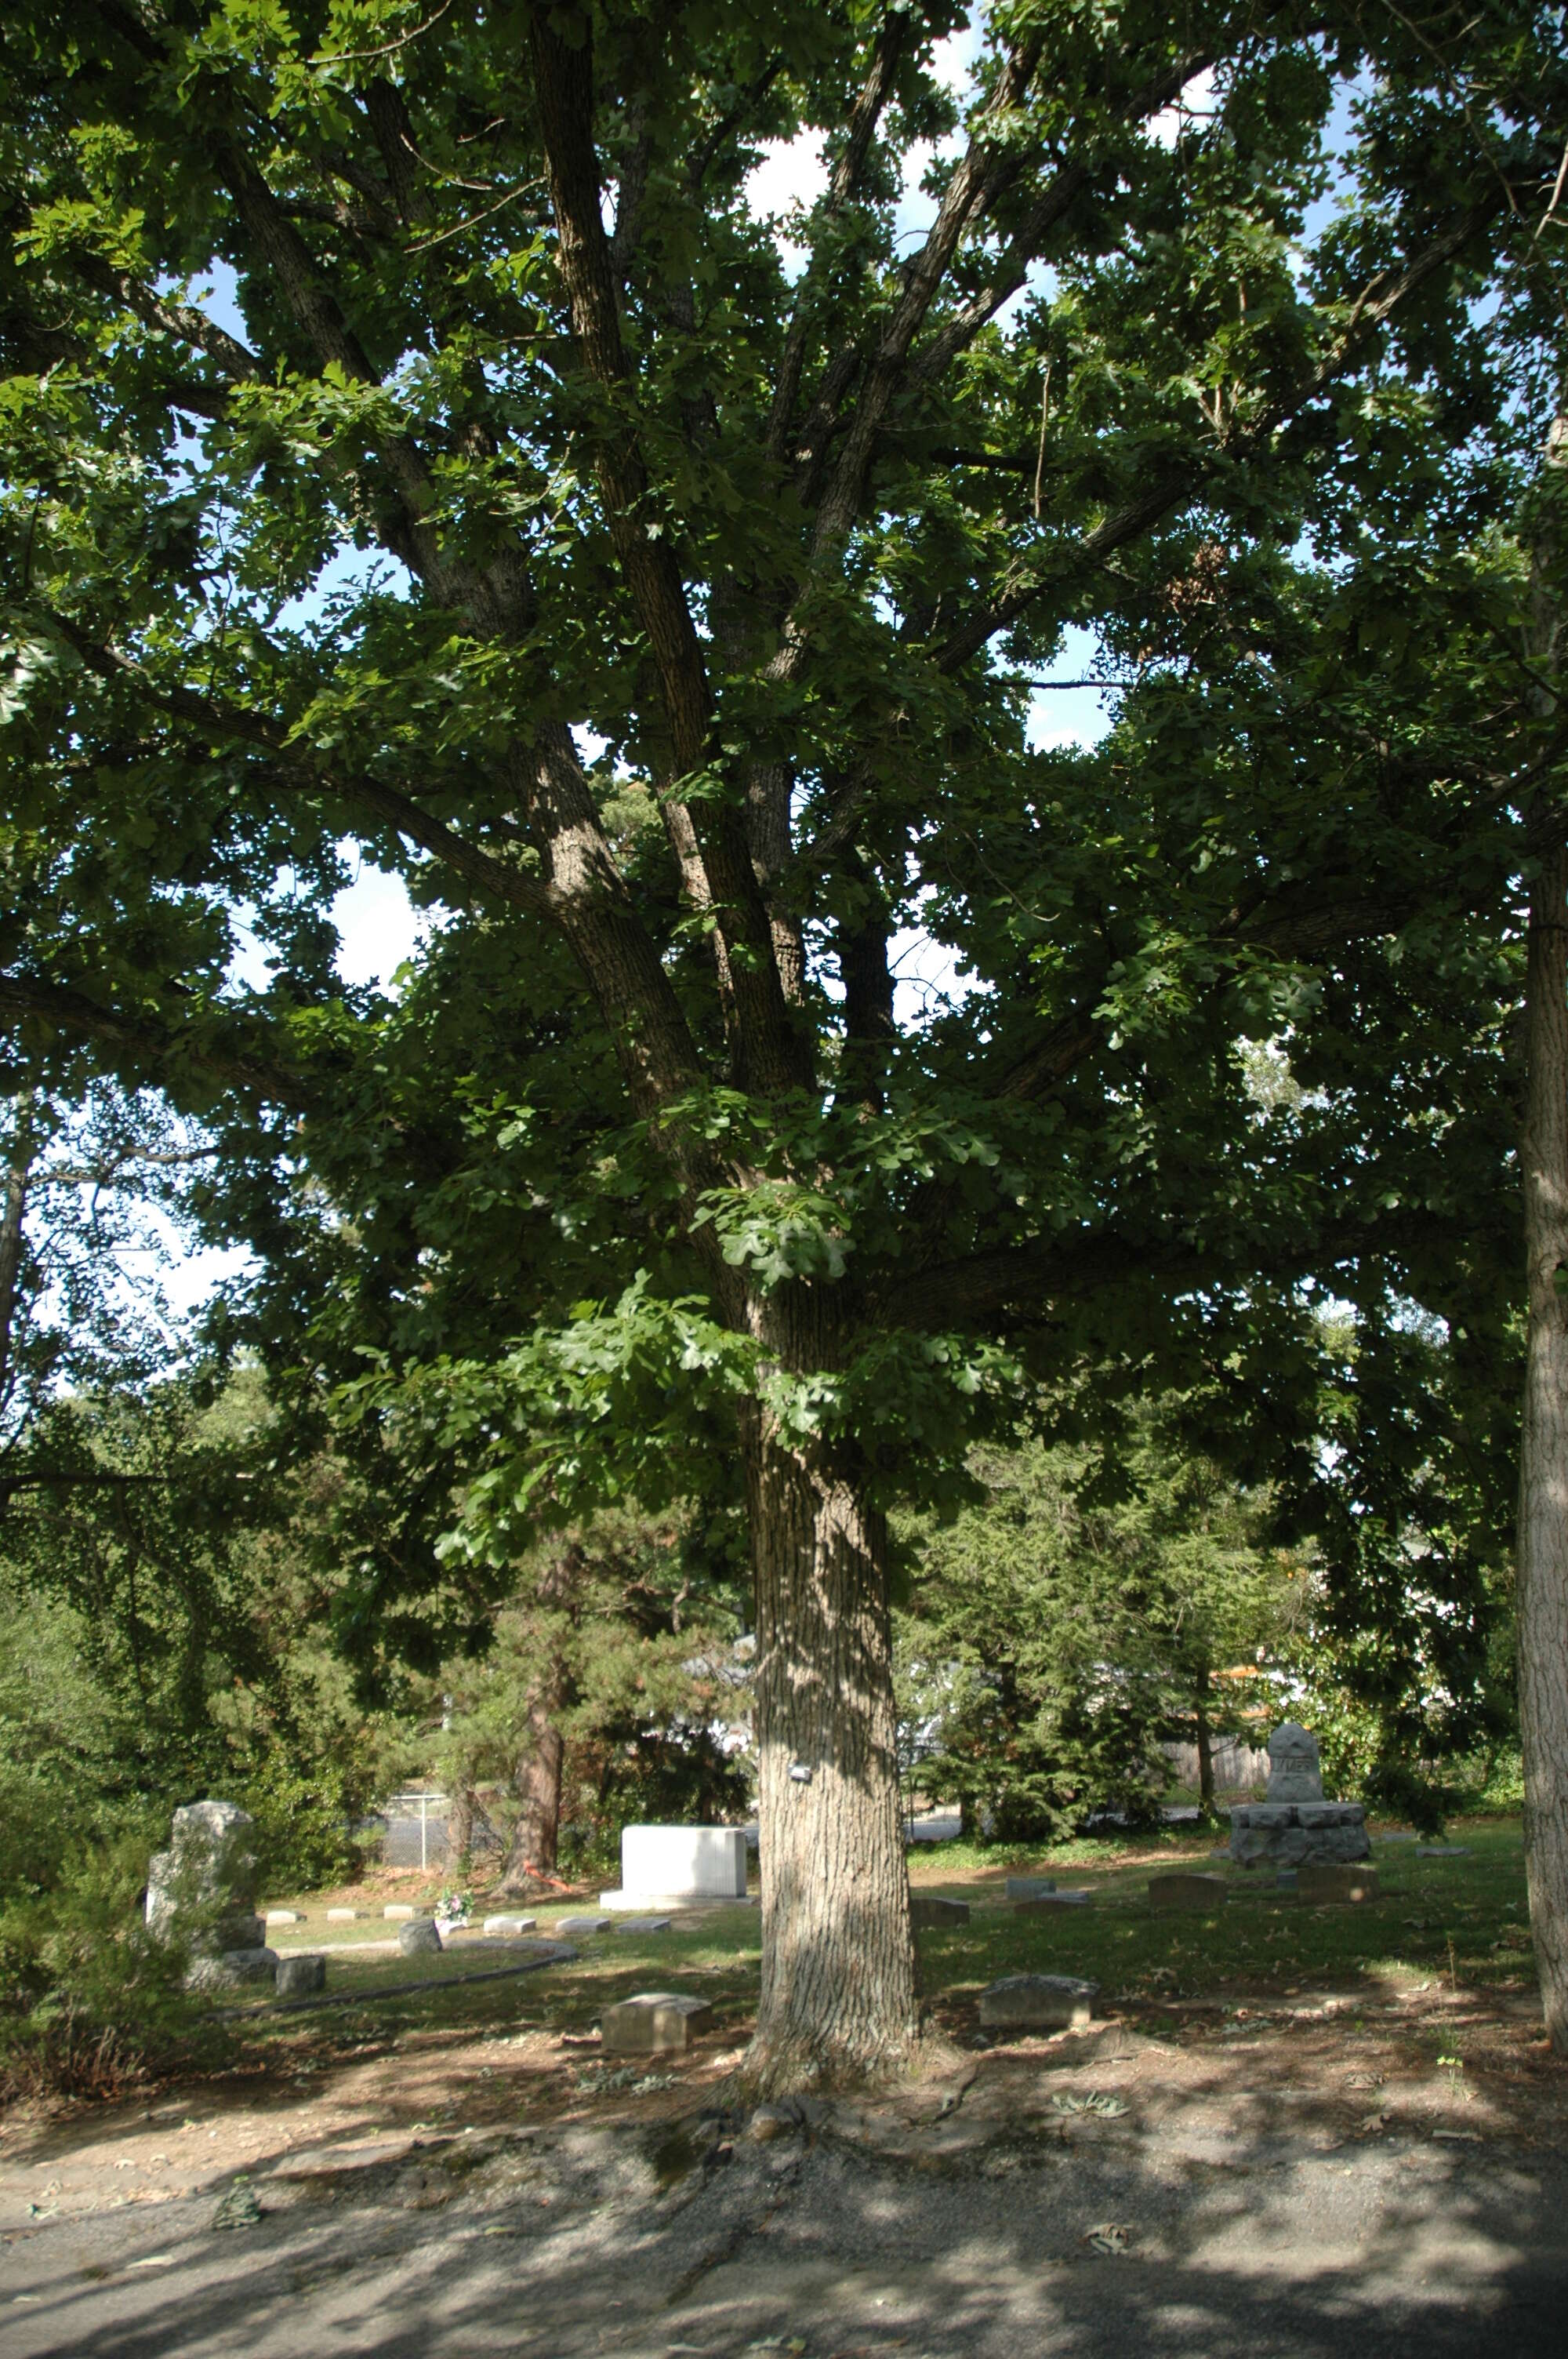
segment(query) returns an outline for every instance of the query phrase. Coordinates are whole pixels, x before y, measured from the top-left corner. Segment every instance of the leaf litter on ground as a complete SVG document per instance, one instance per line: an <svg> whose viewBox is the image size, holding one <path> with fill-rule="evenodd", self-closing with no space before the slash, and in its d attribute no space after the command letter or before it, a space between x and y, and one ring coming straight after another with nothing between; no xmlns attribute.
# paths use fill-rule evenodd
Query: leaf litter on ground
<svg viewBox="0 0 1568 2359"><path fill-rule="evenodd" d="M582 2094L600 2095L622 2092L636 2094L648 2093L676 2086L677 2078L675 2074L642 2073L633 2066L612 2069L601 2066L572 2067L571 2075L576 2089Z"/></svg>
<svg viewBox="0 0 1568 2359"><path fill-rule="evenodd" d="M1085 2231L1079 2241L1100 2253L1118 2255L1126 2251L1131 2232L1125 2224L1105 2221Z"/></svg>
<svg viewBox="0 0 1568 2359"><path fill-rule="evenodd" d="M1090 2115L1111 2118L1125 2114L1130 2109L1124 2100L1106 2093L1092 2091L1085 2093L1056 2093L1052 2099L1053 2107L1058 2113L1068 2115Z"/></svg>

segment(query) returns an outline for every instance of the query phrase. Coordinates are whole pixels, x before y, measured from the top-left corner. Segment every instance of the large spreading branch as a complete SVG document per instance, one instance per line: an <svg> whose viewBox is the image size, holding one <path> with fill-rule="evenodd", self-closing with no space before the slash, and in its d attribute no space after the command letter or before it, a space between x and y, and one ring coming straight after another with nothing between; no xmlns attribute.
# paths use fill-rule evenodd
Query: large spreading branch
<svg viewBox="0 0 1568 2359"><path fill-rule="evenodd" d="M1357 362L1375 331L1392 318L1423 285L1459 255L1499 207L1499 197L1471 207L1398 272L1381 272L1358 296L1344 329L1321 361L1292 387L1272 399L1246 430L1202 442L1157 470L1149 484L1081 538L1052 549L1044 567L1027 572L947 635L936 651L937 667L945 675L960 671L996 636L1014 625L1035 603L1051 594L1064 596L1120 549L1140 538L1224 472L1262 454L1285 425L1297 419Z"/></svg>
<svg viewBox="0 0 1568 2359"><path fill-rule="evenodd" d="M387 544L441 603L461 610L483 636L520 639L535 617L535 601L523 549L509 539L485 567L453 559L440 524L440 497L423 452L409 435L382 428L376 432L376 445L399 504L399 522L382 530ZM321 367L339 370L352 384L379 390L383 383L330 286L322 281L304 240L236 132L217 136L213 154L262 268L270 276Z"/></svg>
<svg viewBox="0 0 1568 2359"><path fill-rule="evenodd" d="M1001 143L998 135L1027 92L1043 41L1036 36L1007 56L964 156L953 172L930 233L905 272L903 288L881 331L816 512L807 571L809 580L837 562L862 506L871 463L885 419L904 377L906 363L915 338L948 273L968 227L1023 169L1024 156ZM780 682L795 679L805 665L810 636L793 622L769 671Z"/></svg>
<svg viewBox="0 0 1568 2359"><path fill-rule="evenodd" d="M376 825L387 827L441 863L444 869L484 896L553 921L558 918L558 894L529 873L464 837L397 788L364 771L349 771L321 758L308 744L291 736L284 725L250 708L178 684L159 684L130 658L94 640L70 618L55 611L40 609L38 622L64 638L85 666L101 677L128 688L144 712L156 714L210 743L215 737L257 749L265 756L268 779L285 790L328 793Z"/></svg>
<svg viewBox="0 0 1568 2359"><path fill-rule="evenodd" d="M259 1059L251 1048L227 1041L212 1032L173 1027L146 1010L132 1014L72 987L25 975L0 973L0 1023L38 1025L72 1041L91 1040L134 1060L144 1071L166 1071L181 1063L226 1089L236 1089L260 1100L307 1112L328 1103L328 1093L297 1070Z"/></svg>
<svg viewBox="0 0 1568 2359"><path fill-rule="evenodd" d="M648 506L648 478L634 418L634 375L622 332L615 269L602 217L600 171L593 133L593 53L585 32L574 47L561 38L546 9L535 5L529 16L531 52L557 239L557 261L570 306L575 342L589 374L604 397L609 415L596 442L596 464L613 546L653 652L676 765L684 777L705 769L710 756L710 700L706 668L675 550ZM734 1042L743 1084L767 1093L804 1085L811 1080L801 1033L790 1016L774 952L768 915L751 857L741 810L723 792L701 804L702 821L692 820L734 1016Z"/></svg>
<svg viewBox="0 0 1568 2359"><path fill-rule="evenodd" d="M702 1062L654 941L633 906L565 723L548 722L501 758L503 784L525 810L543 861L548 909L560 927L606 1019L635 1108L647 1117L701 1085ZM408 434L383 429L376 442L400 506L397 522L376 521L384 543L440 602L456 607L479 636L517 644L535 620L535 602L523 546L510 536L482 568L451 556L445 543L435 487L424 455ZM243 143L238 102L220 84L211 151L218 176L229 188L258 272L270 277L318 362L370 388L381 383L339 299ZM438 854L471 882L518 902L511 871L406 801L391 802L379 780L358 781L360 805ZM146 63L162 64L159 43L114 0L99 0L100 14ZM687 1186L711 1182L710 1171L695 1172L679 1150L686 1135L676 1126L663 1131ZM754 882L741 863L742 879L755 896Z"/></svg>
<svg viewBox="0 0 1568 2359"><path fill-rule="evenodd" d="M214 736L260 752L264 777L275 791L330 794L376 824L389 827L439 862L446 875L482 896L550 922L566 937L612 1036L636 1109L645 1117L700 1085L700 1067L670 981L617 868L605 857L601 830L564 724L543 723L536 733L527 777L517 781L546 848L544 879L461 835L397 788L373 776L329 763L265 714L177 684L162 686L119 651L99 645L67 618L50 612L45 618L93 671L129 689L143 708L210 743ZM693 1185L712 1184L715 1174L707 1169L687 1173Z"/></svg>
<svg viewBox="0 0 1568 2359"><path fill-rule="evenodd" d="M1097 160L1087 155L1069 159L1046 183L980 288L919 349L907 374L910 391L939 384L955 360L1001 307L1025 286L1031 266L1039 259L1050 236L1096 178ZM1142 124L1176 98L1191 80L1215 61L1211 51L1196 49L1186 52L1141 85L1116 110L1119 119L1129 124Z"/></svg>
<svg viewBox="0 0 1568 2359"><path fill-rule="evenodd" d="M879 27L867 75L851 111L846 141L820 209L818 242L796 288L763 443L776 462L785 459L811 328L813 300L817 289L822 234L842 213L860 186L878 125L890 96L909 25L908 13L888 10Z"/></svg>

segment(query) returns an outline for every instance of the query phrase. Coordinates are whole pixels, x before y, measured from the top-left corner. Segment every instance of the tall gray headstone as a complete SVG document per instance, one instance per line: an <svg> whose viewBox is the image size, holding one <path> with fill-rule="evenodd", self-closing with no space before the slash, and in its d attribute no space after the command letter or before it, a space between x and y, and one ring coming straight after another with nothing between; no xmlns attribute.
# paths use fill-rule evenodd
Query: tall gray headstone
<svg viewBox="0 0 1568 2359"><path fill-rule="evenodd" d="M254 1847L254 1821L235 1804L206 1799L174 1811L170 1847L149 1861L146 1911L146 1923L157 1934L182 1941L192 1955L192 1985L211 1988L232 1983L270 1978L276 1970L276 1955L265 1945L265 1925L255 1908L256 1863Z"/></svg>
<svg viewBox="0 0 1568 2359"><path fill-rule="evenodd" d="M1325 1800L1323 1791L1317 1740L1299 1724L1286 1721L1268 1741L1271 1767L1266 1801L1236 1806L1231 1811L1230 1857L1239 1867L1294 1868L1310 1862L1352 1863L1370 1855L1363 1804Z"/></svg>

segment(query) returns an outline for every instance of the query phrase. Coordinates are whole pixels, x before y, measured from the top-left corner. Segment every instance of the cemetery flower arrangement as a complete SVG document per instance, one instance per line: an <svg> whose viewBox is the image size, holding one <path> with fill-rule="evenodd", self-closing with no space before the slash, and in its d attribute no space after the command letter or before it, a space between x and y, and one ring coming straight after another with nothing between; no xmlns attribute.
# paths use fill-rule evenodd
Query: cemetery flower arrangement
<svg viewBox="0 0 1568 2359"><path fill-rule="evenodd" d="M460 1889L446 1888L439 1895L433 1913L436 1924L443 1932L453 1928L467 1925L472 1920L470 1895Z"/></svg>

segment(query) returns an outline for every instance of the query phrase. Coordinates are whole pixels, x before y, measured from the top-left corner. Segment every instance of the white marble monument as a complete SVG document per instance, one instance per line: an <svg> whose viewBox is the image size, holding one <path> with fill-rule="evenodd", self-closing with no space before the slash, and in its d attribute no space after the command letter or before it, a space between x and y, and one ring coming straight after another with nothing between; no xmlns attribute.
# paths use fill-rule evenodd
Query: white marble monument
<svg viewBox="0 0 1568 2359"><path fill-rule="evenodd" d="M1287 1722L1277 1728L1269 1742L1271 1770L1265 1802L1235 1806L1231 1810L1230 1857L1240 1867L1293 1868L1309 1862L1355 1862L1370 1856L1363 1804L1324 1799L1317 1740L1298 1724Z"/></svg>
<svg viewBox="0 0 1568 2359"><path fill-rule="evenodd" d="M600 1894L600 1906L606 1910L642 1914L704 1902L746 1899L746 1837L742 1829L664 1825L625 1826L622 1837L622 1886Z"/></svg>

